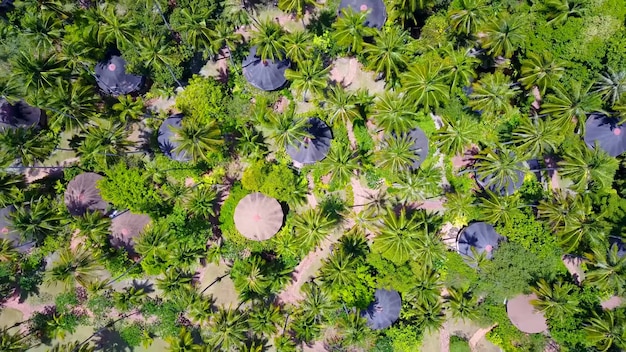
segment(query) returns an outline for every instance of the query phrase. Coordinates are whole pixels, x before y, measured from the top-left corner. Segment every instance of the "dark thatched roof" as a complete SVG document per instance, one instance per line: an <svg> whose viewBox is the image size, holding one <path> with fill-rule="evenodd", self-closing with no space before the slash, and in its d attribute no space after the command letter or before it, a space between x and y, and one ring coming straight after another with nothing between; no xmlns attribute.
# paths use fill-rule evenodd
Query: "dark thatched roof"
<svg viewBox="0 0 626 352"><path fill-rule="evenodd" d="M339 13L341 16L341 10L344 8L351 8L354 12L365 11L369 11L365 24L370 27L378 28L382 28L387 18L387 13L385 5L382 0L341 0L339 7Z"/></svg>
<svg viewBox="0 0 626 352"><path fill-rule="evenodd" d="M96 185L99 180L103 178L102 176L95 173L87 172L78 175L68 183L65 193L65 203L70 213L75 216L81 216L88 211L100 211L104 213L107 209L108 203L103 200Z"/></svg>
<svg viewBox="0 0 626 352"><path fill-rule="evenodd" d="M107 94L115 96L129 94L134 92L140 90L144 82L144 77L142 76L126 73L126 62L121 56L113 55L107 59L98 63L95 68L95 75L97 83L101 90Z"/></svg>
<svg viewBox="0 0 626 352"><path fill-rule="evenodd" d="M402 305L401 298L398 292L394 290L377 289L374 296L374 300L367 309L361 312L361 316L365 317L367 321L367 325L371 328L377 330L386 328L392 325L399 317Z"/></svg>
<svg viewBox="0 0 626 352"><path fill-rule="evenodd" d="M333 138L331 129L325 122L317 118L310 118L308 121L309 126L305 129L312 137L310 138L306 138L295 145L287 145L286 150L292 159L292 160L301 164L312 164L325 158L329 151L332 138Z"/></svg>
<svg viewBox="0 0 626 352"><path fill-rule="evenodd" d="M620 155L626 151L626 129L623 128L623 125L618 124L619 120L615 118L611 118L603 114L592 114L587 119L585 126L585 131L584 140L588 147L593 148L597 145L611 156L615 157Z"/></svg>
<svg viewBox="0 0 626 352"><path fill-rule="evenodd" d="M492 225L482 222L477 222L471 224L460 232L457 241L457 250L461 255L474 258L474 254L472 249L479 254L485 252L488 259L492 259L493 251L497 249L499 244L505 238L497 233Z"/></svg>
<svg viewBox="0 0 626 352"><path fill-rule="evenodd" d="M29 105L22 101L12 104L3 99L0 99L0 130L7 128L30 127L38 125L42 117L43 113L41 109Z"/></svg>
<svg viewBox="0 0 626 352"><path fill-rule="evenodd" d="M285 71L292 65L288 59L276 61L270 60L263 61L259 56L256 56L256 45L250 49L249 55L242 62L244 78L253 86L264 91L273 91L279 89L284 86L287 81L285 77Z"/></svg>

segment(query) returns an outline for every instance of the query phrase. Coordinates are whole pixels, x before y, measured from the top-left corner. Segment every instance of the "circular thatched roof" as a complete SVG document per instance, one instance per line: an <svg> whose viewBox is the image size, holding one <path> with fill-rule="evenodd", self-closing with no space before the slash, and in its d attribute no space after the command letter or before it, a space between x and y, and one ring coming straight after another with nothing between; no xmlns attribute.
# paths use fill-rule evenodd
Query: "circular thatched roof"
<svg viewBox="0 0 626 352"><path fill-rule="evenodd" d="M24 101L20 101L15 104L11 104L4 99L0 99L0 130L5 129L3 128L32 127L38 125L41 119L43 113L41 109L27 105Z"/></svg>
<svg viewBox="0 0 626 352"><path fill-rule="evenodd" d="M75 216L80 216L89 211L97 211L106 212L108 205L102 198L99 190L96 186L97 181L98 181L104 177L95 173L83 173L78 175L68 183L65 193L65 203L70 213Z"/></svg>
<svg viewBox="0 0 626 352"><path fill-rule="evenodd" d="M107 59L98 63L95 68L95 77L98 85L103 92L115 96L129 94L138 90L141 88L144 82L144 77L142 76L125 73L126 61L118 55L112 55Z"/></svg>
<svg viewBox="0 0 626 352"><path fill-rule="evenodd" d="M329 151L332 138L333 138L331 129L325 122L317 118L311 118L308 120L309 126L305 129L311 136L313 138L306 138L300 141L295 145L290 145L286 146L286 151L293 161L306 165L307 164L312 164L325 158Z"/></svg>
<svg viewBox="0 0 626 352"><path fill-rule="evenodd" d="M234 220L237 230L245 237L251 240L260 241L267 240L276 234L282 226L284 215L280 203L276 200L261 193L256 192L248 195L239 201L234 213Z"/></svg>
<svg viewBox="0 0 626 352"><path fill-rule="evenodd" d="M110 230L111 232L111 237L110 241L112 246L119 248L123 247L130 255L135 255L134 244L135 246L134 238L141 234L144 228L151 222L151 218L145 214L136 214L129 211L126 211L112 218Z"/></svg>
<svg viewBox="0 0 626 352"><path fill-rule="evenodd" d="M244 59L242 64L243 70L243 74L246 79L252 86L265 91L274 91L284 86L287 81L285 77L285 71L290 67L291 63L288 59L275 61L273 60L267 60L263 61L256 53L257 47L253 46L250 50L249 55Z"/></svg>
<svg viewBox="0 0 626 352"><path fill-rule="evenodd" d="M592 114L587 120L585 126L585 131L584 140L589 148L594 148L596 144L608 154L614 157L618 156L626 151L626 128L622 125L618 124L619 120L615 118L611 118L603 114Z"/></svg>
<svg viewBox="0 0 626 352"><path fill-rule="evenodd" d="M339 7L339 15L341 15L341 10L344 8L351 8L355 13L362 12L369 11L365 25L376 28L382 28L387 18L387 14L385 5L382 0L341 0Z"/></svg>
<svg viewBox="0 0 626 352"><path fill-rule="evenodd" d="M182 128L182 122L183 114L177 114L171 116L164 120L159 129L157 139L160 148L163 153L170 158L177 161L184 162L191 160L191 158L183 151L174 150L178 147L179 143L176 139L176 135L175 130Z"/></svg>
<svg viewBox="0 0 626 352"><path fill-rule="evenodd" d="M378 289L375 292L375 300L369 305L367 309L361 312L361 316L365 317L367 321L367 325L374 330L383 329L392 325L399 317L402 304L401 302L401 298L398 292L394 290Z"/></svg>
<svg viewBox="0 0 626 352"><path fill-rule="evenodd" d="M482 222L476 222L468 226L461 231L457 239L457 249L460 254L473 258L475 257L472 249L479 254L485 252L488 259L492 259L493 251L497 249L499 244L504 238L497 233L492 225Z"/></svg>
<svg viewBox="0 0 626 352"><path fill-rule="evenodd" d="M522 295L517 296L512 299L507 301L507 313L510 320L520 331L527 333L540 333L548 329L545 316L532 305L530 301L538 299L535 294Z"/></svg>

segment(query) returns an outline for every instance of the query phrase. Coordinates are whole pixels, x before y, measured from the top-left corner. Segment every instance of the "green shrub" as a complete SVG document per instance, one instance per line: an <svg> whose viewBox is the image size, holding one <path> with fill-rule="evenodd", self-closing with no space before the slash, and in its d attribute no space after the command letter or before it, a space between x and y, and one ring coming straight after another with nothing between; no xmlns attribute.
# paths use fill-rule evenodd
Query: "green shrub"
<svg viewBox="0 0 626 352"><path fill-rule="evenodd" d="M250 192L242 187L241 184L236 183L231 187L228 197L223 204L220 209L219 219L220 223L220 228L225 238L240 243L243 238L236 229L234 222L234 215L235 209L240 200L250 193Z"/></svg>
<svg viewBox="0 0 626 352"><path fill-rule="evenodd" d="M461 337L457 336L451 336L450 339L450 352L470 352L471 350L469 343L467 340Z"/></svg>
<svg viewBox="0 0 626 352"><path fill-rule="evenodd" d="M295 173L288 165L280 163L269 164L264 161L257 161L249 166L243 173L242 182L243 187L250 191L263 193L280 201L289 202L296 201L303 193L306 188L305 180Z"/></svg>
<svg viewBox="0 0 626 352"><path fill-rule="evenodd" d="M129 209L134 212L139 213L152 213L156 211L161 203L161 198L156 190L152 185L148 178L148 174L141 167L129 167L123 162L114 166L106 172L106 177L99 181L97 185L103 198L114 205L117 209Z"/></svg>
<svg viewBox="0 0 626 352"><path fill-rule="evenodd" d="M143 339L144 334L144 330L143 326L138 323L133 323L128 325L124 325L119 329L119 333L122 339L126 342L128 346L133 347L140 346Z"/></svg>
<svg viewBox="0 0 626 352"><path fill-rule="evenodd" d="M374 141L370 134L368 129L363 122L359 121L355 121L353 128L354 134L357 144L358 149L362 153L366 153L370 151L374 150Z"/></svg>
<svg viewBox="0 0 626 352"><path fill-rule="evenodd" d="M190 79L189 83L182 92L179 93L176 98L176 106L185 116L193 119L197 123L205 123L221 118L225 110L224 105L225 96L224 91L224 86L212 78L207 78L195 75Z"/></svg>

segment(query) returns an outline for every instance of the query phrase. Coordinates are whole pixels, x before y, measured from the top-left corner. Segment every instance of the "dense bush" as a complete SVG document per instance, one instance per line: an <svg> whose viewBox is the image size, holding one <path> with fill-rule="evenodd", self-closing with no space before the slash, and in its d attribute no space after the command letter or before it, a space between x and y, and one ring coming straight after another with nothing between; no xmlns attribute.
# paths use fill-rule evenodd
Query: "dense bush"
<svg viewBox="0 0 626 352"><path fill-rule="evenodd" d="M161 202L161 198L149 180L149 176L142 168L130 168L124 163L120 163L110 168L106 173L106 177L98 182L98 187L103 198L120 210L129 209L136 213L153 213L158 210Z"/></svg>

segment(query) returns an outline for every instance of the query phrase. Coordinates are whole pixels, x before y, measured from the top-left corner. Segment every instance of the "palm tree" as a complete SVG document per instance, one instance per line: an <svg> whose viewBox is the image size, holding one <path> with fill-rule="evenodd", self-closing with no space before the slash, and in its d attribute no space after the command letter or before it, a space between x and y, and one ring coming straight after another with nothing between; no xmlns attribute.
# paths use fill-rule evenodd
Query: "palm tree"
<svg viewBox="0 0 626 352"><path fill-rule="evenodd" d="M175 53L175 49L165 36L154 34L150 35L144 36L137 43L137 48L141 60L144 67L148 69L153 73L160 72L168 72L172 75L174 80L176 80L172 67L178 67L178 57Z"/></svg>
<svg viewBox="0 0 626 352"><path fill-rule="evenodd" d="M112 4L105 4L105 7L95 6L93 11L95 11L96 15L100 22L97 28L97 38L99 43L105 47L108 45L113 44L119 49L124 49L131 46L135 42L139 34L136 28L136 24L130 16L119 16L116 12L116 7Z"/></svg>
<svg viewBox="0 0 626 352"><path fill-rule="evenodd" d="M354 93L348 91L337 84L336 86L332 86L327 91L326 99L324 105L324 109L327 114L327 120L329 124L336 126L340 124L347 126L350 123L361 118L359 107L355 97Z"/></svg>
<svg viewBox="0 0 626 352"><path fill-rule="evenodd" d="M417 26L417 20L416 13L420 11L428 11L434 6L435 2L432 0L397 0L392 2L393 6L390 12L390 21L395 22L398 18L403 28L408 20L412 21Z"/></svg>
<svg viewBox="0 0 626 352"><path fill-rule="evenodd" d="M258 160L264 158L269 153L262 134L258 132L255 128L250 125L244 125L240 130L240 135L237 139L237 146L240 157L252 160Z"/></svg>
<svg viewBox="0 0 626 352"><path fill-rule="evenodd" d="M578 307L579 301L574 294L576 286L568 282L564 282L560 279L554 283L550 284L541 278L531 290L537 295L538 299L531 301L533 306L544 313L550 319L554 319L563 322L569 318L582 310Z"/></svg>
<svg viewBox="0 0 626 352"><path fill-rule="evenodd" d="M232 24L224 20L217 20L212 23L209 27L211 27L212 52L217 53L224 48L228 49L231 54L229 57L233 64L232 57L233 57L232 52L237 45L243 41L243 38L241 34L235 32Z"/></svg>
<svg viewBox="0 0 626 352"><path fill-rule="evenodd" d="M326 215L319 209L310 209L296 216L293 223L296 237L300 238L303 244L309 248L317 246L324 238L330 234L336 225L336 221L332 219L327 215Z"/></svg>
<svg viewBox="0 0 626 352"><path fill-rule="evenodd" d="M414 257L417 250L420 245L421 236L423 236L423 224L416 220L415 216L408 216L404 208L400 211L399 216L392 208L388 208L382 220L382 224L376 236L372 247L374 251L381 253L383 257L396 263L403 263Z"/></svg>
<svg viewBox="0 0 626 352"><path fill-rule="evenodd" d="M217 54L214 50L213 37L213 32L211 24L207 19L210 18L212 10L206 7L196 5L195 3L190 3L188 8L181 8L179 13L181 17L174 17L172 23L173 30L180 33L183 39L189 47L202 52L205 58Z"/></svg>
<svg viewBox="0 0 626 352"><path fill-rule="evenodd" d="M308 343L315 340L320 335L322 326L315 321L314 317L307 315L297 316L292 322L291 327L294 333L296 339L303 342Z"/></svg>
<svg viewBox="0 0 626 352"><path fill-rule="evenodd" d="M431 304L423 302L418 302L413 305L417 318L418 324L425 330L430 332L438 330L445 322L445 314L443 314L442 304L439 300Z"/></svg>
<svg viewBox="0 0 626 352"><path fill-rule="evenodd" d="M55 344L49 352L94 352L96 348L92 345L87 343L81 344L78 341L72 342Z"/></svg>
<svg viewBox="0 0 626 352"><path fill-rule="evenodd" d="M446 84L447 78L441 66L434 67L429 60L428 63L421 63L410 66L408 71L402 75L401 80L403 89L409 99L414 102L415 107L423 106L427 110L438 107L448 100L450 87Z"/></svg>
<svg viewBox="0 0 626 352"><path fill-rule="evenodd" d="M376 167L386 171L392 174L399 174L408 171L416 160L419 159L419 156L414 148L415 141L405 134L393 137L389 136L386 137L380 149L374 152L374 160Z"/></svg>
<svg viewBox="0 0 626 352"><path fill-rule="evenodd" d="M620 295L626 292L626 256L620 256L618 245L614 244L607 250L605 246L592 246L592 253L585 255L589 261L585 279L590 284L601 290Z"/></svg>
<svg viewBox="0 0 626 352"><path fill-rule="evenodd" d="M206 297L199 293L192 293L190 298L191 298L189 306L190 306L188 313L190 317L193 321L197 322L201 325L208 324L211 320L213 316L213 300L212 296ZM189 292L195 292L194 290Z"/></svg>
<svg viewBox="0 0 626 352"><path fill-rule="evenodd" d="M395 27L389 27L377 32L374 38L374 44L364 43L364 49L362 53L367 59L367 63L366 68L377 73L383 73L385 78L393 82L397 79L404 70L409 62L409 58L407 54L407 44L409 41L409 35L404 31L394 26Z"/></svg>
<svg viewBox="0 0 626 352"><path fill-rule="evenodd" d="M316 56L314 60L306 60L301 63L296 70L287 69L285 72L285 78L291 81L291 85L297 94L301 94L304 100L308 102L309 92L314 96L321 96L323 91L328 86L328 74L331 70L331 66L324 67L320 57Z"/></svg>
<svg viewBox="0 0 626 352"><path fill-rule="evenodd" d="M0 333L0 350L8 352L20 352L28 350L31 346L24 338L23 334L19 332L14 334L9 333L7 329L3 329Z"/></svg>
<svg viewBox="0 0 626 352"><path fill-rule="evenodd" d="M19 253L13 246L13 242L7 239L1 238L0 241L0 262L10 262L15 260L19 257Z"/></svg>
<svg viewBox="0 0 626 352"><path fill-rule="evenodd" d="M563 75L565 72L565 63L555 60L549 52L545 52L541 54L531 53L527 54L527 59L522 61L521 74L520 83L528 90L534 86L538 87L542 95L544 95L547 89L552 87Z"/></svg>
<svg viewBox="0 0 626 352"><path fill-rule="evenodd" d="M110 232L111 220L109 217L103 217L100 212L87 212L82 216L74 218L75 226L80 232L78 235L84 238L87 245L93 249L103 250L101 248L107 248L108 237ZM100 254L99 252L95 252L95 254Z"/></svg>
<svg viewBox="0 0 626 352"><path fill-rule="evenodd" d="M409 290L404 298L406 302L410 302L411 305L422 302L425 304L435 304L440 300L442 284L441 285L440 276L435 269L434 271L431 267L423 266L417 273L415 280L415 285Z"/></svg>
<svg viewBox="0 0 626 352"><path fill-rule="evenodd" d="M348 183L360 166L360 155L356 154L350 150L349 146L341 146L337 145L332 147L324 160L320 163L320 167L326 174L330 174L329 184L334 185L339 188L343 188Z"/></svg>
<svg viewBox="0 0 626 352"><path fill-rule="evenodd" d="M189 291L193 289L194 283L193 278L193 274L186 270L175 267L169 267L164 273L163 277L157 279L157 287L164 292L165 296L176 297L180 294L181 291Z"/></svg>
<svg viewBox="0 0 626 352"><path fill-rule="evenodd" d="M402 203L406 203L422 201L432 197L438 196L442 190L440 184L442 177L441 169L433 165L426 165L422 164L416 172L407 173L398 177L389 189L389 192L396 197L396 199Z"/></svg>
<svg viewBox="0 0 626 352"><path fill-rule="evenodd" d="M299 65L305 61L310 56L311 52L312 41L313 37L310 33L304 30L297 30L290 33L285 36L285 40L284 47L286 56L292 61Z"/></svg>
<svg viewBox="0 0 626 352"><path fill-rule="evenodd" d="M594 93L599 93L605 101L609 102L611 105L615 105L626 93L626 70L624 71L616 72L609 68L606 73L598 74L598 80L595 85Z"/></svg>
<svg viewBox="0 0 626 352"><path fill-rule="evenodd" d="M214 316L210 326L211 335L208 340L208 343L223 351L227 351L236 350L242 346L246 340L248 330L247 315L236 310L221 308L219 308L217 313Z"/></svg>
<svg viewBox="0 0 626 352"><path fill-rule="evenodd" d="M591 84L583 88L580 82L573 82L570 90L565 89L562 85L555 85L553 89L556 94L548 94L545 103L542 104L542 112L553 116L561 127L569 129L576 127L582 132L584 132L584 127L587 115L593 112L602 112L602 101L599 94L591 92Z"/></svg>
<svg viewBox="0 0 626 352"><path fill-rule="evenodd" d="M74 288L77 283L84 287L96 279L96 273L99 269L99 266L91 253L81 245L74 249L62 248L59 252L59 259L55 261L50 269L46 274L45 278L45 282L49 284L56 282L61 282L64 286L65 290L69 291Z"/></svg>
<svg viewBox="0 0 626 352"><path fill-rule="evenodd" d="M282 27L274 21L268 19L255 24L256 31L252 33L250 40L250 46L257 46L256 53L263 61L268 60L280 60L284 58L285 54L285 38L284 40L285 33Z"/></svg>
<svg viewBox="0 0 626 352"><path fill-rule="evenodd" d="M366 350L372 347L373 339L374 337L370 329L367 325L367 320L359 315L358 313L345 314L340 317L337 323L342 341L345 345L352 346Z"/></svg>
<svg viewBox="0 0 626 352"><path fill-rule="evenodd" d="M0 207L6 207L10 205L18 203L18 199L20 201L23 195L21 189L25 188L25 180L23 174L6 173L2 172L0 175Z"/></svg>
<svg viewBox="0 0 626 352"><path fill-rule="evenodd" d="M524 31L524 25L522 17L511 17L507 15L501 14L488 21L482 31L484 34L479 40L483 48L487 49L488 54L494 56L503 56L507 58L512 57L515 51L521 46L523 46L526 39Z"/></svg>
<svg viewBox="0 0 626 352"><path fill-rule="evenodd" d="M32 93L43 93L42 91L53 87L57 85L59 80L61 80L67 76L69 72L64 61L54 54L47 56L36 54L21 52L14 60L11 64L12 69L12 73L17 81L22 92L22 96Z"/></svg>
<svg viewBox="0 0 626 352"><path fill-rule="evenodd" d="M134 121L139 120L144 112L144 103L143 98L139 97L135 99L129 95L122 95L118 97L118 102L113 104L112 109L115 113L115 118L120 122L124 124L130 121Z"/></svg>
<svg viewBox="0 0 626 352"><path fill-rule="evenodd" d="M490 117L496 117L509 111L512 107L510 102L519 94L519 88L513 85L509 78L499 71L487 74L478 81L472 84L472 92L469 96L470 99L468 104L473 110L481 112Z"/></svg>
<svg viewBox="0 0 626 352"><path fill-rule="evenodd" d="M334 29L333 38L337 45L347 48L348 53L359 53L363 50L364 38L372 36L376 33L375 29L369 27L365 24L367 20L367 12L355 12L350 8L342 8L342 14L338 17L336 22L332 25Z"/></svg>
<svg viewBox="0 0 626 352"><path fill-rule="evenodd" d="M541 157L556 152L563 141L565 137L562 131L556 123L548 117L544 119L534 116L522 117L517 127L513 130L512 139L521 154L526 154L532 157Z"/></svg>
<svg viewBox="0 0 626 352"><path fill-rule="evenodd" d="M48 52L57 44L63 33L63 21L54 15L49 13L31 13L27 12L23 14L20 22L23 29L21 33L23 37L31 44L31 48L39 52Z"/></svg>
<svg viewBox="0 0 626 352"><path fill-rule="evenodd" d="M579 195L575 195L570 192L559 190L553 194L553 197L540 201L537 207L539 218L545 221L549 224L553 231L562 231L565 227L578 219L586 217L591 210L590 198Z"/></svg>
<svg viewBox="0 0 626 352"><path fill-rule="evenodd" d="M303 18L307 8L316 7L319 5L315 0L278 0L278 8L288 13L295 14L296 18Z"/></svg>
<svg viewBox="0 0 626 352"><path fill-rule="evenodd" d="M463 48L456 50L453 45L450 44L443 49L445 59L444 64L444 69L451 80L450 89L454 90L458 88L469 86L473 80L477 77L476 71L476 67L480 64L480 60L478 58L469 55L469 49Z"/></svg>
<svg viewBox="0 0 626 352"><path fill-rule="evenodd" d="M389 133L402 133L407 132L417 125L417 114L411 101L404 95L389 91L385 91L382 95L379 96L369 117L374 120L378 127Z"/></svg>
<svg viewBox="0 0 626 352"><path fill-rule="evenodd" d="M624 328L624 323L617 313L611 310L604 310L601 316L594 312L594 316L585 322L584 330L588 339L589 339L597 350L602 352L609 351L613 346L618 349L622 349L626 348L626 340Z"/></svg>
<svg viewBox="0 0 626 352"><path fill-rule="evenodd" d="M598 147L592 149L585 146L577 145L564 151L563 160L559 161L560 173L562 177L568 178L573 182L572 189L578 192L582 192L591 189L598 188L602 189L611 187L616 170L617 171L619 164L617 160L609 155Z"/></svg>
<svg viewBox="0 0 626 352"><path fill-rule="evenodd" d="M308 119L296 115L295 108L295 104L291 104L284 113L280 114L270 112L267 116L267 120L261 123L269 130L268 134L269 138L273 139L277 147L282 149L289 145L297 145L298 143L306 138L311 138L311 136L306 129L309 126Z"/></svg>
<svg viewBox="0 0 626 352"><path fill-rule="evenodd" d="M482 197L479 204L481 216L481 219L491 224L511 224L512 219L517 215L521 214L519 209L522 207L516 197L498 195L488 190L486 192L486 197Z"/></svg>
<svg viewBox="0 0 626 352"><path fill-rule="evenodd" d="M253 298L258 297L265 293L271 283L265 274L264 269L266 263L259 255L254 255L248 258L235 261L230 273L232 279L235 287L239 293L242 300L249 300Z"/></svg>
<svg viewBox="0 0 626 352"><path fill-rule="evenodd" d="M77 153L86 164L98 165L98 161L105 161L103 166L115 164L118 159L125 155L133 144L128 138L130 133L122 126L104 122L96 125L88 127L82 134L83 140L77 149Z"/></svg>
<svg viewBox="0 0 626 352"><path fill-rule="evenodd" d="M168 351L173 352L180 352L199 351L203 350L202 346L196 345L190 331L188 331L186 327L182 327L178 335L179 336L170 336L165 339L169 343Z"/></svg>
<svg viewBox="0 0 626 352"><path fill-rule="evenodd" d="M353 282L356 278L356 260L350 255L340 252L334 254L325 261L324 264L320 270L320 276L325 285L336 288L344 287Z"/></svg>
<svg viewBox="0 0 626 352"><path fill-rule="evenodd" d="M305 297L299 308L300 313L308 317L311 317L314 323L323 323L337 307L336 302L331 299L330 292L326 289L313 283L305 283L302 288Z"/></svg>
<svg viewBox="0 0 626 352"><path fill-rule="evenodd" d="M519 182L520 174L524 174L525 171L522 164L522 158L513 152L503 149L495 149L487 148L474 157L477 161L476 166L476 173L479 180L488 180L485 189L492 186L501 187L505 187L511 182L515 183Z"/></svg>
<svg viewBox="0 0 626 352"><path fill-rule="evenodd" d="M571 0L547 0L544 4L545 9L547 13L548 24L562 24L566 22L568 17L581 17L584 11L583 3L577 0L569 1Z"/></svg>
<svg viewBox="0 0 626 352"><path fill-rule="evenodd" d="M41 197L36 200L32 198L25 204L16 207L15 211L10 214L10 221L13 229L20 233L23 238L27 241L36 241L41 244L45 238L49 236L58 234L62 230L61 221L62 217L58 213L49 200Z"/></svg>
<svg viewBox="0 0 626 352"><path fill-rule="evenodd" d="M174 150L176 153L181 152L190 157L195 163L201 160L210 161L210 157L215 155L220 152L221 146L225 143L221 136L221 132L215 121L211 121L207 123L200 124L192 122L184 124L180 129L174 129L176 142L179 143Z"/></svg>
<svg viewBox="0 0 626 352"><path fill-rule="evenodd" d="M269 336L276 334L278 331L277 326L283 322L284 318L279 306L278 306L272 304L268 306L262 305L255 306L249 313L249 318L248 322L251 330L257 333L260 333Z"/></svg>
<svg viewBox="0 0 626 352"><path fill-rule="evenodd" d="M448 17L451 28L457 33L467 36L474 35L477 31L479 25L486 16L486 10L487 8L483 0L461 0L457 3L459 8L454 8L449 12Z"/></svg>
<svg viewBox="0 0 626 352"><path fill-rule="evenodd" d="M457 115L459 116L450 117L442 116L443 125L435 134L435 140L440 151L446 155L453 156L462 155L466 149L470 147L480 134L480 125L469 117L465 115Z"/></svg>
<svg viewBox="0 0 626 352"><path fill-rule="evenodd" d="M215 206L217 202L218 198L218 194L213 188L206 186L200 186L196 187L187 205L187 207L191 213L195 216L202 218L207 219L215 216Z"/></svg>
<svg viewBox="0 0 626 352"><path fill-rule="evenodd" d="M63 128L70 130L83 126L83 123L94 117L97 111L96 105L99 101L91 85L86 85L80 81L73 82L59 81L57 86L53 89L51 89L49 95L46 100L46 107L50 109L51 115L51 128L58 130Z"/></svg>
<svg viewBox="0 0 626 352"><path fill-rule="evenodd" d="M465 320L466 319L471 320L477 317L478 313L477 314L478 298L468 289L452 287L447 289L447 295L445 298L453 317Z"/></svg>
<svg viewBox="0 0 626 352"><path fill-rule="evenodd" d="M446 194L446 200L445 204L446 210L446 215L455 223L466 223L472 216L475 212L475 198L473 194L469 192L460 192L456 193L450 193Z"/></svg>

